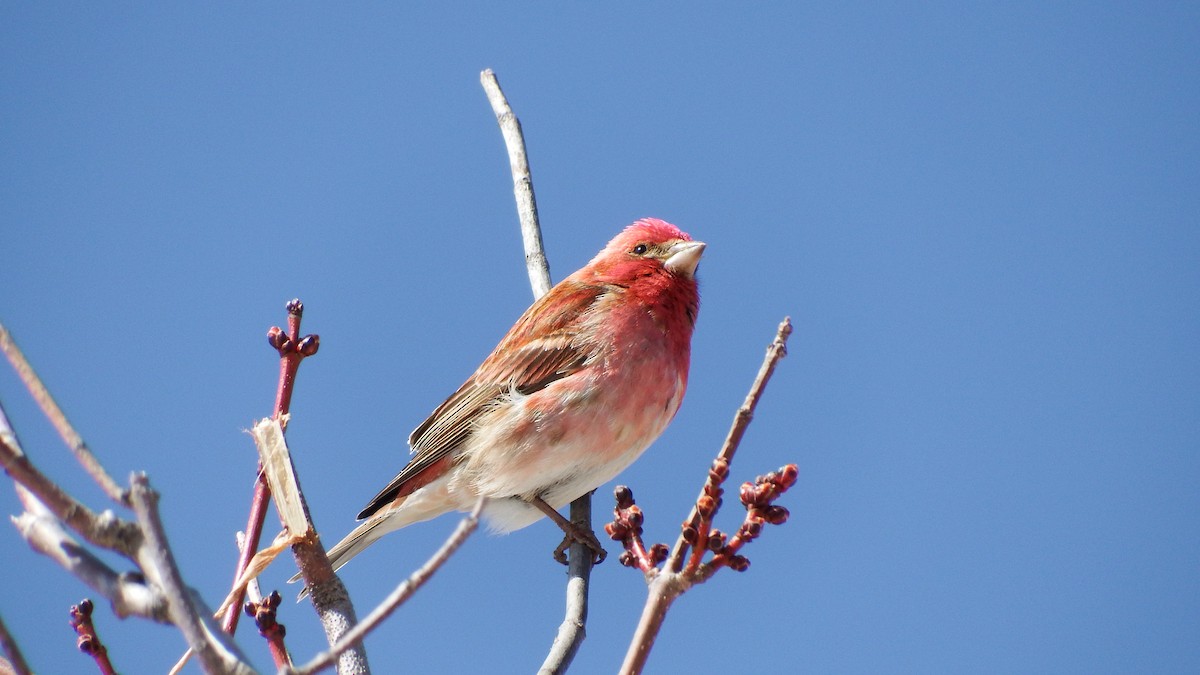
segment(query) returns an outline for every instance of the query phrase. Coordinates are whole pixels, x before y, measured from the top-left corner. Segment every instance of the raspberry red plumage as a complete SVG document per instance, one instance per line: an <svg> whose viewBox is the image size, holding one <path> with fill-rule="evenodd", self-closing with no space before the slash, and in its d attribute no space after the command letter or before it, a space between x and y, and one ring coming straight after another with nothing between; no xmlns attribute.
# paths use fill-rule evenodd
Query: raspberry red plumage
<svg viewBox="0 0 1200 675"><path fill-rule="evenodd" d="M677 410L686 389L691 337L700 301L694 272L705 246L674 226L658 219L642 219L620 232L585 266L559 283L525 312L471 377L418 427L408 439L415 456L358 516L368 519L329 552L336 568L386 532L454 510L468 511L480 495L489 498L483 514L496 530L508 531L529 525L543 515L529 503L539 498L557 509L609 480L631 463L661 434Z"/></svg>

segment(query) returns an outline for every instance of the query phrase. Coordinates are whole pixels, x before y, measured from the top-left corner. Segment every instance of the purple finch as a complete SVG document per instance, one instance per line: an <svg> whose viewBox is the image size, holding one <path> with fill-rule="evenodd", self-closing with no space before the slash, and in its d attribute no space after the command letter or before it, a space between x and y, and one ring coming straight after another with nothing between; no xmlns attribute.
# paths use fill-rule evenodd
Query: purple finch
<svg viewBox="0 0 1200 675"><path fill-rule="evenodd" d="M690 343L699 303L695 272L705 246L673 225L657 219L638 220L615 237L588 264L561 282L527 309L478 369L408 437L413 459L357 515L366 520L328 552L335 570L390 531L452 511L470 511L480 496L486 498L483 514L495 531L508 532L527 526L548 514L573 538L590 537L590 547L603 556L593 534L581 534L555 511L615 477L660 436L681 405L688 378Z"/></svg>

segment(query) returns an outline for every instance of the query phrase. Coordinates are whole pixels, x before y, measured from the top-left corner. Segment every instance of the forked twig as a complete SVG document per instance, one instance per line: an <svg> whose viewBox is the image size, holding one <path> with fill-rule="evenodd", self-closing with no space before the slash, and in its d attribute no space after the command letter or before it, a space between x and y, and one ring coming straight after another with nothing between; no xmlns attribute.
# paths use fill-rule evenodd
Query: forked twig
<svg viewBox="0 0 1200 675"><path fill-rule="evenodd" d="M185 585L168 543L158 509L159 494L152 489L145 475L136 473L131 479L130 501L145 535L145 541L139 552L139 561L150 582L160 587L169 599L168 612L172 621L180 630L194 653L199 657L206 671L250 675L254 673L238 649L209 617L212 613Z"/></svg>
<svg viewBox="0 0 1200 675"><path fill-rule="evenodd" d="M616 520L605 528L613 538L622 541L626 551L621 557L622 563L642 570L648 578L648 597L633 638L619 672L625 675L641 673L668 611L674 600L693 586L706 580L721 567L743 570L750 564L738 553L743 545L759 535L763 523L782 523L787 518L787 510L770 503L796 480L796 468L792 465L742 486L742 500L748 510L747 518L732 541L710 525L721 501L723 483L728 476L729 466L776 364L786 353L786 342L792 331L791 319L785 318L780 326L748 395L737 413L724 443L710 470L704 486L681 530L681 535L668 559L665 546L657 544L647 551L641 539L642 516L627 488L617 488ZM716 556L708 563L702 563L703 554L712 551ZM661 570L655 565L665 559L666 563ZM689 548L695 549L691 556L687 556Z"/></svg>
<svg viewBox="0 0 1200 675"><path fill-rule="evenodd" d="M292 675L308 675L332 666L341 654L359 644L373 630L386 619L428 580L466 540L477 527L479 519L485 500L480 498L473 509L459 524L453 533L424 565L413 573L403 582L377 607L355 626L344 634L330 649L298 668L285 668L280 672Z"/></svg>
<svg viewBox="0 0 1200 675"><path fill-rule="evenodd" d="M288 315L287 330L273 326L268 332L268 342L280 354L280 370L273 416L284 424L290 409L290 403L299 366L303 359L316 353L319 348L319 335L300 336L300 325L303 313L303 304L296 298L285 304ZM235 568L234 580L242 576L259 547L264 523L271 497L271 493L259 462L244 540ZM245 594L239 590L238 596L224 617L223 628L227 633L234 634L240 617L239 609Z"/></svg>
<svg viewBox="0 0 1200 675"><path fill-rule="evenodd" d="M772 375L779 360L786 356L786 344L793 330L790 317L786 317L779 326L775 338L767 350L765 358L745 400L738 410L722 447L717 456L717 462L728 466L735 455L765 388ZM677 540L667 564L669 570L679 573L683 568L683 563L689 544L682 533ZM700 514L706 495L703 489L685 523L697 527L700 522Z"/></svg>

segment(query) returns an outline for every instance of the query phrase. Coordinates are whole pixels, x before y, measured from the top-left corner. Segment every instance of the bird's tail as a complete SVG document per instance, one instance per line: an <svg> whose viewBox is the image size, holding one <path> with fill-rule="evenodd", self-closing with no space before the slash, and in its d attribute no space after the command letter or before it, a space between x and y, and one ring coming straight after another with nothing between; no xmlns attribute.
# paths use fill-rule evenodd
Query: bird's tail
<svg viewBox="0 0 1200 675"><path fill-rule="evenodd" d="M430 519L444 511L445 507L433 508L425 500L417 499L393 507L372 516L360 524L326 553L335 572L384 535L408 525ZM292 584L302 578L299 573L288 580ZM304 599L308 594L307 588L300 592L298 600Z"/></svg>

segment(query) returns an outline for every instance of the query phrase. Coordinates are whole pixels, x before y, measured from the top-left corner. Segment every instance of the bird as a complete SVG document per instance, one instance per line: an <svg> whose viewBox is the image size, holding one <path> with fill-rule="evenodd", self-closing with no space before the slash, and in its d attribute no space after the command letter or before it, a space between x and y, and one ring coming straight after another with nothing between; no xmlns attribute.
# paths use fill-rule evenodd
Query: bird
<svg viewBox="0 0 1200 675"><path fill-rule="evenodd" d="M572 540L586 543L600 562L605 553L592 532L565 519L557 510L619 475L662 434L680 407L687 386L691 340L700 304L696 271L706 245L666 221L644 217L620 231L591 261L532 303L472 375L410 434L411 461L357 514L361 524L327 552L335 571L387 533L453 511L469 511L484 497L483 518L494 532L505 533L526 527L545 515L551 517L567 534L554 556L565 563L562 553Z"/></svg>

